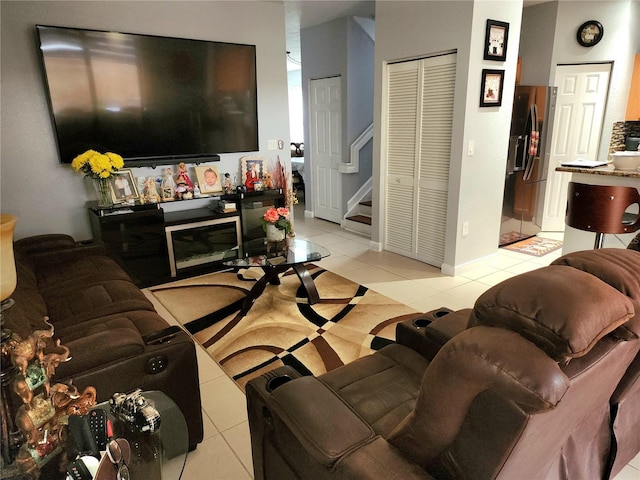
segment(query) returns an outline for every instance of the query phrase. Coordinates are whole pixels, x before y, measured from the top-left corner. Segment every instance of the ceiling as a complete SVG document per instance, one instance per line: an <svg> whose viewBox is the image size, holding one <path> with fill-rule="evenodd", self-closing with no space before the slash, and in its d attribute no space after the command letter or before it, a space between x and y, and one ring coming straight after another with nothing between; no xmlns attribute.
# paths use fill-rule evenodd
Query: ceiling
<svg viewBox="0 0 640 480"><path fill-rule="evenodd" d="M375 1L369 0L360 0L356 1L346 0L284 0L286 32L286 47L292 59L299 62L301 58L300 51L300 30L317 25L339 18L347 16L357 16L373 18L375 14ZM294 64L294 68L300 67Z"/></svg>
<svg viewBox="0 0 640 480"><path fill-rule="evenodd" d="M286 39L286 48L289 53L288 70L298 69L301 58L300 49L300 30L317 25L346 16L357 16L369 18L375 18L375 0L283 0L285 11ZM552 0L523 0L524 7L546 2Z"/></svg>

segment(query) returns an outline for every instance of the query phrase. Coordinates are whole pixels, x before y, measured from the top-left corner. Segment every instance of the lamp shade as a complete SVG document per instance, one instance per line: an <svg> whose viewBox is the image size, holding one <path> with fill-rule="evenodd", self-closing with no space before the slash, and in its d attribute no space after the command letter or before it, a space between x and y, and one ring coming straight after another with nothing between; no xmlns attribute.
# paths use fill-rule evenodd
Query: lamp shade
<svg viewBox="0 0 640 480"><path fill-rule="evenodd" d="M3 301L11 296L16 287L16 272L13 248L13 234L15 226L17 222L17 217L6 214L0 214L0 301Z"/></svg>

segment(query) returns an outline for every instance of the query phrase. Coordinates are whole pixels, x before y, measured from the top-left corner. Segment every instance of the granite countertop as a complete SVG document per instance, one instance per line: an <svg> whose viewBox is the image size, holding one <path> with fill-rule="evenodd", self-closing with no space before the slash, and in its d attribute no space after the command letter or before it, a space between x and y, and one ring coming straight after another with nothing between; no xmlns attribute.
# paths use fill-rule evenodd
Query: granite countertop
<svg viewBox="0 0 640 480"><path fill-rule="evenodd" d="M633 178L640 178L640 171L618 170L614 169L613 163L605 166L594 168L581 168L560 166L556 167L555 171L587 174Z"/></svg>

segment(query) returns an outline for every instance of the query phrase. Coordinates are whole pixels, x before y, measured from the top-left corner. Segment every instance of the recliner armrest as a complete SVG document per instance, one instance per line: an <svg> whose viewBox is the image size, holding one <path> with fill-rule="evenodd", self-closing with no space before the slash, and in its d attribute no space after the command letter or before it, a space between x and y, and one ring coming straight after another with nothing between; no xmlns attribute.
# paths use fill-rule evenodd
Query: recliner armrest
<svg viewBox="0 0 640 480"><path fill-rule="evenodd" d="M455 312L444 308L425 313L427 314L411 321L399 323L396 328L396 342L410 348L419 353L427 359L432 360L439 350L452 338L459 333L466 329L469 315L472 310L466 309Z"/></svg>
<svg viewBox="0 0 640 480"><path fill-rule="evenodd" d="M326 467L332 467L340 458L354 449L371 442L377 436L369 425L324 383L315 377L305 376L288 382L276 389L268 399L268 405L315 460Z"/></svg>

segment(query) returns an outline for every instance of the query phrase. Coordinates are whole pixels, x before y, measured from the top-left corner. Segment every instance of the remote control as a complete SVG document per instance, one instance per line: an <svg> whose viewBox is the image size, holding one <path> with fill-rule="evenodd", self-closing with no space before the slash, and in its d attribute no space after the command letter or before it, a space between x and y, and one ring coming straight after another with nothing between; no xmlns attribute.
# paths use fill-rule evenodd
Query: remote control
<svg viewBox="0 0 640 480"><path fill-rule="evenodd" d="M106 450L108 439L107 415L105 410L99 409L89 411L88 416L89 425L93 436L100 451Z"/></svg>

